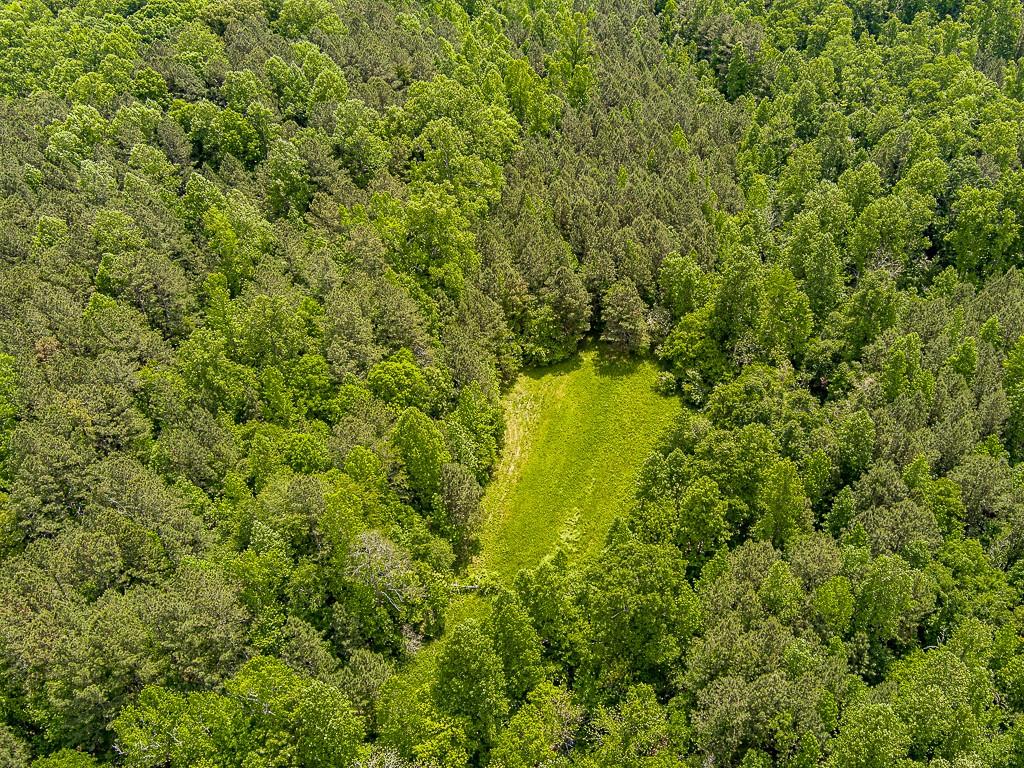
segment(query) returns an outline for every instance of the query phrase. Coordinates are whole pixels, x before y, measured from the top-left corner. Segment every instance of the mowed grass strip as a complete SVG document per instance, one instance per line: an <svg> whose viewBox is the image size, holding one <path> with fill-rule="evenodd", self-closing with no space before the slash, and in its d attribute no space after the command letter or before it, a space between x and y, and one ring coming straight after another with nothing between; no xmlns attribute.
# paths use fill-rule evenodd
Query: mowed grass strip
<svg viewBox="0 0 1024 768"><path fill-rule="evenodd" d="M598 551L614 518L631 499L637 474L661 434L682 408L677 398L661 396L653 390L658 369L649 361L615 361L590 348L566 362L522 375L506 399L506 441L498 468L484 498L485 518L481 535L481 552L473 566L509 580L522 568L535 566L565 533L576 536L582 557Z"/></svg>

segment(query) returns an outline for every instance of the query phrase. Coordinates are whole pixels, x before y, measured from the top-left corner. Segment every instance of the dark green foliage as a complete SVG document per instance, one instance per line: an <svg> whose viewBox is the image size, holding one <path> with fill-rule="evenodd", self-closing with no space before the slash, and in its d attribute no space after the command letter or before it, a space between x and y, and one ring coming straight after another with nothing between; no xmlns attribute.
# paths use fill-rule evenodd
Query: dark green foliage
<svg viewBox="0 0 1024 768"><path fill-rule="evenodd" d="M0 2L0 766L74 768L97 766L780 766L1019 766L1024 748L1024 491L1024 130L1022 10L1013 0L806 3L557 0L188 2ZM658 387L689 408L638 472L636 491L594 559L574 551L572 535L543 563L501 586L474 570L484 493L503 447L502 391L524 367L569 360L588 336L605 353L654 356L664 367Z"/></svg>
<svg viewBox="0 0 1024 768"><path fill-rule="evenodd" d="M602 316L604 328L601 338L613 348L621 353L642 353L647 350L650 340L645 306L633 282L627 278L612 285L602 298Z"/></svg>

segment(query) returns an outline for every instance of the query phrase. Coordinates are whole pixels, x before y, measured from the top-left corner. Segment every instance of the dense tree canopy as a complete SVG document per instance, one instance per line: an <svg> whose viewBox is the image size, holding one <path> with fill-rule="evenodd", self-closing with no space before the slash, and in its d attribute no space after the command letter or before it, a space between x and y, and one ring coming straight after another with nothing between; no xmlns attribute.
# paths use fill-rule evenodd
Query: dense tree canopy
<svg viewBox="0 0 1024 768"><path fill-rule="evenodd" d="M676 0L173 0L2 0L0 33L0 766L15 768L355 766L492 766L1013 767L1024 763L1024 14L1018 1ZM572 538L511 584L467 583L488 484L504 442L501 393L522 369L569 359L584 342L617 356L652 355L663 368L659 388L686 403L685 412L640 470L635 495L595 559L574 552ZM469 589L481 606L469 619L456 609Z"/></svg>

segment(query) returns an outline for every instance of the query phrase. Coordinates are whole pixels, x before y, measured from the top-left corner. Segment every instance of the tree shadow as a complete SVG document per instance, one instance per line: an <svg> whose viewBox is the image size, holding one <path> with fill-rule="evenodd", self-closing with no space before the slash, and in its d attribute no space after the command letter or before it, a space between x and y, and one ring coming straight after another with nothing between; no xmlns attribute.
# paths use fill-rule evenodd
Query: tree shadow
<svg viewBox="0 0 1024 768"><path fill-rule="evenodd" d="M583 367L585 355L592 357L595 370L599 377L618 378L633 375L637 370L649 357L618 352L604 342L589 340L581 345L571 357L553 364L523 370L520 374L534 380L551 375L568 374Z"/></svg>
<svg viewBox="0 0 1024 768"><path fill-rule="evenodd" d="M639 366L643 363L645 358L618 352L604 344L596 343L590 347L595 354L595 369L600 377L619 378L629 376L635 373Z"/></svg>
<svg viewBox="0 0 1024 768"><path fill-rule="evenodd" d="M532 379L539 379L552 374L558 375L570 373L577 370L582 367L583 361L582 350L577 350L572 356L564 360L548 365L526 369L522 371L522 375Z"/></svg>

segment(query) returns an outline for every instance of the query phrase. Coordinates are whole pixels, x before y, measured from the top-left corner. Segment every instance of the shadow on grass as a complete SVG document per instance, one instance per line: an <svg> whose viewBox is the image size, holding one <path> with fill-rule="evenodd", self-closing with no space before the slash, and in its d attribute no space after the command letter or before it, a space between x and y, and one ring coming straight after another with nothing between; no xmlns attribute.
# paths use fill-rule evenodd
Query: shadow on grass
<svg viewBox="0 0 1024 768"><path fill-rule="evenodd" d="M603 342L591 340L582 345L570 358L553 364L524 370L522 375L535 380L552 374L557 375L567 374L577 370L584 365L584 356L592 356L594 368L599 377L620 378L634 375L640 366L652 358L620 353Z"/></svg>
<svg viewBox="0 0 1024 768"><path fill-rule="evenodd" d="M558 375L570 373L582 367L583 362L581 353L578 351L569 358L565 360L545 366L530 368L523 371L521 375L525 376L531 379L539 379L552 374Z"/></svg>
<svg viewBox="0 0 1024 768"><path fill-rule="evenodd" d="M600 345L594 348L596 352L595 361L595 370L600 377L619 378L633 375L645 359L617 352L606 345Z"/></svg>

